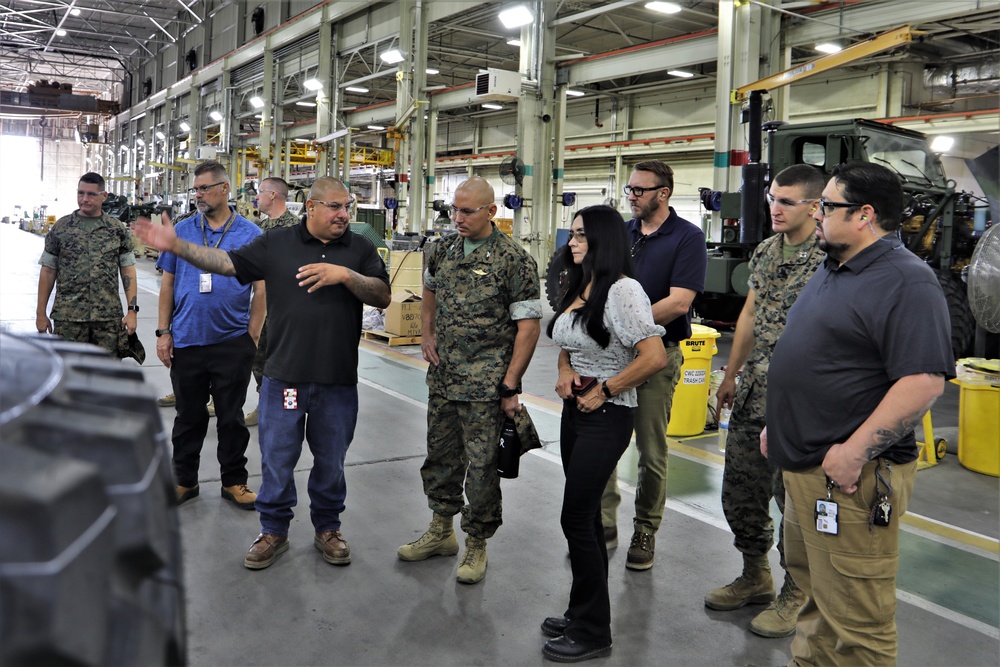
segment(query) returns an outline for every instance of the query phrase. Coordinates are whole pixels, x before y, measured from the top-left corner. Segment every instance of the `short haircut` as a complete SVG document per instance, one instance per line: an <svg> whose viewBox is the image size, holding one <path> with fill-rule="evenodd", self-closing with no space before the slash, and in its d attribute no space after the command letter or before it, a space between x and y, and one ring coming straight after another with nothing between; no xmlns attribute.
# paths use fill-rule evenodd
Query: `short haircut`
<svg viewBox="0 0 1000 667"><path fill-rule="evenodd" d="M671 194L673 194L674 188L674 174L672 168L664 162L657 160L650 160L637 163L633 168L634 171L642 171L654 173L658 177L661 186L664 186L670 189Z"/></svg>
<svg viewBox="0 0 1000 667"><path fill-rule="evenodd" d="M227 171L223 165L217 161L210 160L201 163L194 169L194 176L197 177L204 174L212 174L217 178L229 184L229 179Z"/></svg>
<svg viewBox="0 0 1000 667"><path fill-rule="evenodd" d="M348 187L339 179L333 177L325 176L316 179L313 185L310 189L308 199L317 200L321 200L327 193L340 192L349 192Z"/></svg>
<svg viewBox="0 0 1000 667"><path fill-rule="evenodd" d="M876 216L875 223L886 232L896 231L901 224L904 199L902 184L896 173L881 165L864 162L850 162L837 166L833 171L833 179L841 188L846 201L862 204L868 204L874 208ZM855 207L853 211L859 210Z"/></svg>
<svg viewBox="0 0 1000 667"><path fill-rule="evenodd" d="M810 199L819 199L822 195L822 191L825 186L827 179L821 170L811 165L801 164L788 167L777 174L773 180L774 184L781 187L787 187L802 186L804 197Z"/></svg>
<svg viewBox="0 0 1000 667"><path fill-rule="evenodd" d="M275 192L283 199L287 199L289 191L289 187L286 181L279 177L269 177L261 180L261 187L266 183L270 185Z"/></svg>
<svg viewBox="0 0 1000 667"><path fill-rule="evenodd" d="M86 172L79 180L80 183L96 184L102 192L105 191L105 179L100 175L94 172Z"/></svg>

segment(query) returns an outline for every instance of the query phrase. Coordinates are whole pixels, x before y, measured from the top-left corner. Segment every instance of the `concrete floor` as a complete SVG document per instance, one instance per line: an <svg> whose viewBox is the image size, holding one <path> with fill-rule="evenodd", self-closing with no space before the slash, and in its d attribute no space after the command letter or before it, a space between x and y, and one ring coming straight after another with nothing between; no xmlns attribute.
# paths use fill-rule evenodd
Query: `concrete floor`
<svg viewBox="0 0 1000 667"><path fill-rule="evenodd" d="M546 446L522 458L520 478L503 481L505 524L489 543L490 570L481 585L465 586L455 582L456 557L406 564L395 557L395 548L419 535L430 520L418 472L424 453L426 391L418 348L389 348L374 342L361 343L360 415L357 435L347 458L349 493L343 523L354 561L347 568L327 565L313 546L305 485L312 458L304 451L295 475L301 501L290 530L291 548L266 571L250 571L241 566L244 552L259 530L258 516L221 501L213 432L206 443L200 476L201 496L180 508L186 563L190 663L198 665L542 665L540 620L564 610L571 575L558 519L564 477L558 462L558 404L553 389L557 349L543 336L524 382L525 400ZM672 440L669 495L654 568L640 574L624 569L624 547L612 552L610 580L615 648L606 665L773 665L787 662L790 639L763 639L746 630L760 606L719 613L703 607L704 592L735 578L741 565L719 503L722 463L714 431L697 437ZM997 665L1000 659L999 479L964 470L952 452L937 466L920 472L910 513L904 519L898 587L901 665ZM0 229L0 325L12 331L32 331L41 239L4 224ZM170 376L153 355L158 283L152 260L140 259L140 335L148 354L144 370L152 393L168 393ZM933 409L935 436L947 438L954 452L958 427L957 388L952 387ZM618 522L627 544L635 450L629 449L622 467L625 492ZM251 429L250 486L259 485L260 460L255 427ZM723 334L713 366L725 364L731 335ZM165 425L171 426L172 410L163 410ZM247 411L257 402L251 387ZM772 567L777 571L777 553L771 552Z"/></svg>

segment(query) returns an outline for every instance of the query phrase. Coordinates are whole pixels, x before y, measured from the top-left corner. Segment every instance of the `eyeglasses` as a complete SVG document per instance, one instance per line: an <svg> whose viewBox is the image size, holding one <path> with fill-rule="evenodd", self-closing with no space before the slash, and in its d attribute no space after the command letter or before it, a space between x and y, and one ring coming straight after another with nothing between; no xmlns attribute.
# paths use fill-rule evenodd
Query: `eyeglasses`
<svg viewBox="0 0 1000 667"><path fill-rule="evenodd" d="M631 246L630 253L633 258L637 256L644 246L649 235L643 235Z"/></svg>
<svg viewBox="0 0 1000 667"><path fill-rule="evenodd" d="M266 194L270 194L274 195L277 193L274 191L269 191L261 190L258 192L258 196Z"/></svg>
<svg viewBox="0 0 1000 667"><path fill-rule="evenodd" d="M818 203L824 217L831 217L837 208L860 208L866 204L847 202L830 202L819 198Z"/></svg>
<svg viewBox="0 0 1000 667"><path fill-rule="evenodd" d="M189 189L189 193L193 194L198 193L203 195L208 193L212 188L225 184L225 182L218 182L213 184L193 187Z"/></svg>
<svg viewBox="0 0 1000 667"><path fill-rule="evenodd" d="M86 198L89 197L93 197L95 198L100 196L105 193L105 191L91 192L78 190L77 193L78 197Z"/></svg>
<svg viewBox="0 0 1000 667"><path fill-rule="evenodd" d="M586 243L587 241L585 231L581 229L582 230L570 230L569 236L569 240L575 240L579 243Z"/></svg>
<svg viewBox="0 0 1000 667"><path fill-rule="evenodd" d="M627 185L622 188L626 195L635 195L638 199L648 192L668 187L664 185L649 187L643 187Z"/></svg>
<svg viewBox="0 0 1000 667"><path fill-rule="evenodd" d="M449 207L452 213L456 215L460 214L464 217L468 217L484 209L488 208L491 204L487 204L474 209L464 208L459 208L454 205L452 205Z"/></svg>
<svg viewBox="0 0 1000 667"><path fill-rule="evenodd" d="M770 206L779 206L782 208L792 208L798 205L808 203L812 203L816 201L815 199L808 199L794 200L786 198L775 198L770 193L766 193L766 200Z"/></svg>
<svg viewBox="0 0 1000 667"><path fill-rule="evenodd" d="M351 198L344 202L328 202L320 200L311 200L313 203L320 204L328 208L335 213L349 209L355 204L355 198Z"/></svg>

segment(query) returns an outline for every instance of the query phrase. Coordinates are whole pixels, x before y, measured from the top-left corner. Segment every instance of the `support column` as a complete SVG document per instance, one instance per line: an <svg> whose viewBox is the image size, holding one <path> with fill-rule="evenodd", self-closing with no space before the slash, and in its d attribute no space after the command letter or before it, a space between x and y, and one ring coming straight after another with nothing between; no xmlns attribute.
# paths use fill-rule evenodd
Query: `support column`
<svg viewBox="0 0 1000 667"><path fill-rule="evenodd" d="M719 2L718 49L716 84L716 110L713 185L714 190L726 191L730 189L729 169L730 165L730 142L732 121L735 110L730 100L731 91L735 88L733 76L733 50L735 11L734 2ZM719 212L713 212L709 230L705 230L709 241L721 241L722 223Z"/></svg>
<svg viewBox="0 0 1000 667"><path fill-rule="evenodd" d="M397 122L402 117L413 101L411 70L414 63L413 54L413 12L416 0L399 0L400 18L399 40L398 47L405 59L399 64L396 76L397 86L395 117ZM399 203L397 214L397 229L403 231L416 231L417 226L410 221L411 215L418 220L422 211L408 211L409 193L409 184L411 168L408 134L404 123L402 127L396 127L396 138L395 171L397 183L395 196Z"/></svg>
<svg viewBox="0 0 1000 667"><path fill-rule="evenodd" d="M567 86L563 85L556 88L553 112L553 123L554 144L553 149L552 188L553 196L557 197L563 193L565 188L565 159L567 100L566 90ZM558 203L553 203L554 212L549 218L546 242L544 248L545 255L551 257L556 248L556 238L559 219L563 209L562 205ZM539 265L540 270L545 272L545 266Z"/></svg>
<svg viewBox="0 0 1000 667"><path fill-rule="evenodd" d="M261 165L260 170L259 181L276 172L271 167L271 160L273 141L272 132L273 122L272 117L274 105L273 75L274 64L273 51L270 47L270 37L263 55L263 89L262 93L264 105L261 111L262 116L259 129L259 161Z"/></svg>
<svg viewBox="0 0 1000 667"><path fill-rule="evenodd" d="M337 82L331 77L331 64L333 59L332 42L332 26L328 23L321 23L318 29L319 33L319 62L317 79L323 83L323 88L317 91L316 102L316 139L330 134L332 125L331 96L338 94ZM316 172L317 177L331 174L330 167L330 151L320 151L317 159Z"/></svg>

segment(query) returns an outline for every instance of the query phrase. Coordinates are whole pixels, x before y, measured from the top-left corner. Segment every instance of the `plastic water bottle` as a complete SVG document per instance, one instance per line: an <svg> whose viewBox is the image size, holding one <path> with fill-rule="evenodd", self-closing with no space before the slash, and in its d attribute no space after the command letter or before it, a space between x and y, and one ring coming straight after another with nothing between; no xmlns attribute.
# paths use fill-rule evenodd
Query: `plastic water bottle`
<svg viewBox="0 0 1000 667"><path fill-rule="evenodd" d="M730 418L731 414L731 409L727 407L723 407L720 411L719 416L718 440L719 452L725 452L726 448L726 442L728 435Z"/></svg>

